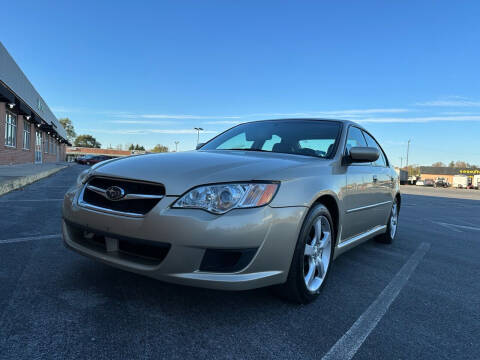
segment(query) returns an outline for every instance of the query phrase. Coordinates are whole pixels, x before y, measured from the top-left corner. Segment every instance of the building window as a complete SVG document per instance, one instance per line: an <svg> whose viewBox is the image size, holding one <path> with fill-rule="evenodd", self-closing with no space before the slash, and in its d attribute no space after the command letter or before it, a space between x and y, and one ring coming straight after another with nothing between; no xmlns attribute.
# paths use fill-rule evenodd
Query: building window
<svg viewBox="0 0 480 360"><path fill-rule="evenodd" d="M23 149L27 149L26 150L30 149L31 130L31 126L29 122L25 120L24 121L23 142Z"/></svg>
<svg viewBox="0 0 480 360"><path fill-rule="evenodd" d="M17 119L15 115L9 112L6 112L6 117L5 138L5 145L7 146L16 147L16 135L17 123Z"/></svg>
<svg viewBox="0 0 480 360"><path fill-rule="evenodd" d="M49 145L49 139L48 134L44 133L44 139L45 137L44 144L44 153L48 153Z"/></svg>

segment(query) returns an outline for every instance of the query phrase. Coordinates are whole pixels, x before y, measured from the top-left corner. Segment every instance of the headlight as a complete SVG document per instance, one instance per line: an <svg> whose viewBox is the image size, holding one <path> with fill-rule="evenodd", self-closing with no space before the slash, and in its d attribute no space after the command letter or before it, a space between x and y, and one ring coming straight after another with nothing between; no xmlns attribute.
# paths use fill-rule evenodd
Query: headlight
<svg viewBox="0 0 480 360"><path fill-rule="evenodd" d="M77 178L77 186L79 186L85 183L86 179L89 177L91 170L92 169L87 169L82 172L81 172Z"/></svg>
<svg viewBox="0 0 480 360"><path fill-rule="evenodd" d="M223 214L235 208L252 208L266 205L271 202L279 187L279 183L233 183L229 184L224 184L200 186L189 191L173 204L171 208L193 208L202 209L217 214Z"/></svg>

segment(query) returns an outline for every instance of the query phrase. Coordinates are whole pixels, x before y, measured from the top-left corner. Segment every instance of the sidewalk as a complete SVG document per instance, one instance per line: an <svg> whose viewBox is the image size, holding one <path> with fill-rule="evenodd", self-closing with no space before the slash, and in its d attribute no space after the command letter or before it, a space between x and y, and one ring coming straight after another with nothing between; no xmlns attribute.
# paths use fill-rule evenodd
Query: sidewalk
<svg viewBox="0 0 480 360"><path fill-rule="evenodd" d="M13 165L0 165L0 195L2 195L13 190L20 188L43 178L51 175L70 165L65 162L57 162L59 163L31 164L32 163Z"/></svg>

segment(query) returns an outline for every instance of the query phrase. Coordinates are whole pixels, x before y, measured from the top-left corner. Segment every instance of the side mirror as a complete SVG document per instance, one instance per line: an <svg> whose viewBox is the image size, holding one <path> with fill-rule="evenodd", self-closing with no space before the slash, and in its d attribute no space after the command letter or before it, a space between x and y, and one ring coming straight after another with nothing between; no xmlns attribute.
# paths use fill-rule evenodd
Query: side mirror
<svg viewBox="0 0 480 360"><path fill-rule="evenodd" d="M349 151L348 158L349 156L349 162L354 163L362 163L373 162L377 160L379 158L380 154L378 149L373 147L352 147Z"/></svg>
<svg viewBox="0 0 480 360"><path fill-rule="evenodd" d="M196 147L196 150L200 149L205 143L198 143Z"/></svg>

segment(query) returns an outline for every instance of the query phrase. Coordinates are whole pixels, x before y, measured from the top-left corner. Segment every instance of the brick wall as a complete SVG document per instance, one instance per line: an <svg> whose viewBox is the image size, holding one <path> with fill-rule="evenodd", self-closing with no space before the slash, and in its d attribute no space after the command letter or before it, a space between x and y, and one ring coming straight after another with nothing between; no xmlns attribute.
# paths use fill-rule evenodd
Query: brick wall
<svg viewBox="0 0 480 360"><path fill-rule="evenodd" d="M29 149L23 149L24 119L23 115L17 115L17 121L16 138L17 142L15 147L7 146L5 144L6 108L6 104L1 102L0 103L0 165L18 164L25 163L34 163L35 159L35 126L29 122L26 122L30 128L30 142ZM57 154L51 152L51 148L46 149L46 147L42 145L42 162L57 162ZM59 152L58 160L65 161L65 144L60 144L58 148ZM46 132L42 132L42 139L45 145L46 138L49 137L49 143L54 140Z"/></svg>
<svg viewBox="0 0 480 360"><path fill-rule="evenodd" d="M0 103L0 165L2 162L2 156L4 148L5 138L5 115L6 117L5 108L5 103L1 102Z"/></svg>
<svg viewBox="0 0 480 360"><path fill-rule="evenodd" d="M59 161L65 161L65 146L64 144L60 144L53 139L47 132L43 132L42 134L43 148L43 154L42 152L43 159L42 159L44 163L51 162L57 162L57 154L56 152L52 152L52 147L51 142L60 146L57 147L57 151L59 151L58 158ZM48 138L48 142L47 144L47 140Z"/></svg>

